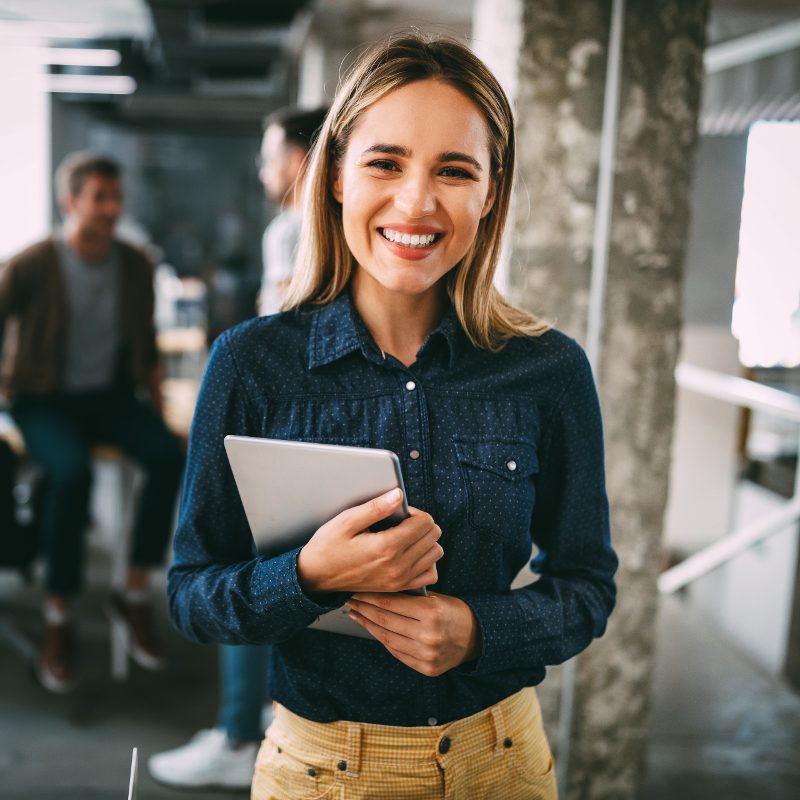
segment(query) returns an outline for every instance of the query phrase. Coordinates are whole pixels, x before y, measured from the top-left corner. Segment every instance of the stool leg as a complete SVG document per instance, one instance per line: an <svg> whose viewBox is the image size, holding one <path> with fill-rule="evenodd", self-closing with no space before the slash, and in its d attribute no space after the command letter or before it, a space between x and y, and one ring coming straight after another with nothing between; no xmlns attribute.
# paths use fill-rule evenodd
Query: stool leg
<svg viewBox="0 0 800 800"><path fill-rule="evenodd" d="M133 524L137 474L132 464L120 454L110 458L104 454L96 458L96 464L111 468L113 477L113 488L111 492L112 506L111 516L112 526L109 532L111 587L115 590L124 591L128 565L128 555L131 530ZM111 619L109 628L110 668L112 679L121 683L128 679L129 673L128 655L129 651L129 633L126 625L118 620Z"/></svg>
<svg viewBox="0 0 800 800"><path fill-rule="evenodd" d="M129 631L125 623L118 620L111 619L110 622L110 634L111 674L113 679L118 682L122 682L126 681L129 675L128 646Z"/></svg>
<svg viewBox="0 0 800 800"><path fill-rule="evenodd" d="M114 588L124 589L128 563L131 531L133 524L136 487L136 472L132 465L125 459L121 459L116 465L117 489L116 496L118 526L113 539L111 558L111 583Z"/></svg>

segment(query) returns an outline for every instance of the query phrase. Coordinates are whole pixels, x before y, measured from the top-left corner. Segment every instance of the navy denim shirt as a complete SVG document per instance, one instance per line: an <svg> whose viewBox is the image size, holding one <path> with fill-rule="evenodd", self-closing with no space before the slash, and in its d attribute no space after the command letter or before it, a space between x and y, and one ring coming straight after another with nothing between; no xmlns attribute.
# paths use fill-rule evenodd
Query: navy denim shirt
<svg viewBox="0 0 800 800"><path fill-rule="evenodd" d="M590 367L580 345L554 329L539 337L515 337L497 354L472 347L451 308L424 344L411 368L380 352L345 292L327 306L252 320L223 334L213 348L194 417L174 560L168 583L171 618L182 632L200 642L273 643L269 679L273 698L307 719L325 722L341 719L409 726L446 722L478 712L524 687L542 682L546 666L571 658L603 632L615 601L616 557L610 545L600 412ZM305 629L317 616L344 602L346 595L330 595L322 606L303 593L296 574L297 549L271 558L257 554L222 444L226 433L391 449L399 455L409 504L429 512L442 529L437 591L461 598L473 609L480 627L480 657L436 678L426 677L399 662L376 641ZM510 583L531 558L533 541L539 551L531 565L540 577L529 586L511 591Z"/></svg>

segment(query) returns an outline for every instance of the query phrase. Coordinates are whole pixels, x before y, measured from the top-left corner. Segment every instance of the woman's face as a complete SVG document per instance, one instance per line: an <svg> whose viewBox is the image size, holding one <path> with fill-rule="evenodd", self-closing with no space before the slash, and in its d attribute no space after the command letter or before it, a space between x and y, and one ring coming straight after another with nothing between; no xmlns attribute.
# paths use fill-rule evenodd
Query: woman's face
<svg viewBox="0 0 800 800"><path fill-rule="evenodd" d="M390 291L406 295L421 295L431 290L465 255L475 236L480 219L490 211L495 198L495 182L490 173L489 133L483 116L476 105L453 86L429 78L394 90L364 110L352 132L344 156L334 173L333 194L341 205L345 238L359 268L359 281L373 282Z"/></svg>

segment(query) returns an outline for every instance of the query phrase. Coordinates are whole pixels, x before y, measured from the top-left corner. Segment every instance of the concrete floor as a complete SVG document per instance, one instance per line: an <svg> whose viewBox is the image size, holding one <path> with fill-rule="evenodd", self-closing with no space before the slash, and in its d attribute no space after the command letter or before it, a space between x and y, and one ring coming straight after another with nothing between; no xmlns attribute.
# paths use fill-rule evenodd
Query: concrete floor
<svg viewBox="0 0 800 800"><path fill-rule="evenodd" d="M718 800L794 800L800 797L800 696L761 671L722 638L708 621L688 613L678 598L662 598L657 631L658 650L655 671L647 779L640 800Z"/></svg>
<svg viewBox="0 0 800 800"><path fill-rule="evenodd" d="M140 800L164 800L192 796L198 800L217 800L231 795L217 792L177 792L153 783L144 765L149 754L183 743L192 732L213 722L216 709L216 664L214 648L192 645L171 632L165 616L162 622L171 660L170 668L162 673L146 673L134 667L128 683L115 685L108 672L108 630L101 612L103 591L92 587L80 604L79 628L83 669L82 684L72 696L54 697L36 686L22 657L0 637L0 799L5 800L85 800L126 797L131 747L140 748ZM640 800L718 800L788 800L800 797L800 698L756 670L702 621L688 616L678 600L666 599L658 621L659 659L656 668L648 778ZM39 627L38 595L14 576L0 572L0 620L10 620L28 637L35 640ZM90 575L90 586L102 586L103 563L96 563Z"/></svg>
<svg viewBox="0 0 800 800"><path fill-rule="evenodd" d="M171 630L164 607L163 574L158 574L154 594L159 599L160 623L170 661L167 671L150 673L131 664L129 681L119 684L111 679L109 665L109 628L101 608L108 586L106 560L94 552L87 582L90 588L80 601L76 615L80 648L81 681L74 693L57 697L40 688L20 652L0 635L0 800L82 800L127 798L132 747L139 749L139 800L174 799L182 794L154 783L146 772L147 755L182 744L195 730L213 725L217 702L215 649L190 643ZM36 642L40 626L40 596L12 574L0 571L0 625L11 620L29 641ZM211 800L231 796L214 792L193 792L195 800Z"/></svg>

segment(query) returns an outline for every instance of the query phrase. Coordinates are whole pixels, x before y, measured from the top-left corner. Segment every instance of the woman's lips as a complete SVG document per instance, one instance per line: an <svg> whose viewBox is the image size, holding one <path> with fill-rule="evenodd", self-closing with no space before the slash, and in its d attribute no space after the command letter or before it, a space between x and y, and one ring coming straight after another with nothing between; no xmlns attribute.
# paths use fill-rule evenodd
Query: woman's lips
<svg viewBox="0 0 800 800"><path fill-rule="evenodd" d="M379 227L377 231L381 240L393 254L408 260L419 260L425 257L435 250L444 235L442 231L431 227L421 226L398 225L392 226Z"/></svg>

